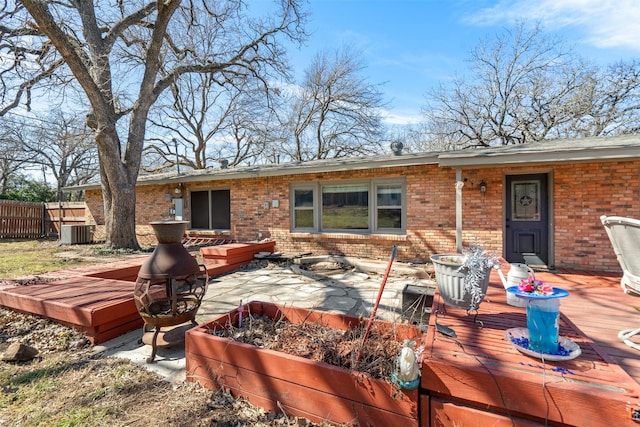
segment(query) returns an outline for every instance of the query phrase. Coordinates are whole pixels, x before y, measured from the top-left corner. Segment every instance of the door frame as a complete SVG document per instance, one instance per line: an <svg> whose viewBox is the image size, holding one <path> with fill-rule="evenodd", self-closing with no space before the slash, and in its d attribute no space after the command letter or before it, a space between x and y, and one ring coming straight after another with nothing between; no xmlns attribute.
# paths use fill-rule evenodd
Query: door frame
<svg viewBox="0 0 640 427"><path fill-rule="evenodd" d="M520 175L547 174L547 222L548 234L547 238L548 246L548 254L547 267L552 270L555 266L555 253L554 232L555 228L554 213L554 175L553 170L526 170L528 171L506 172L503 173L502 212L502 248L503 258L506 258L507 225L506 220L508 214L506 210L508 205L507 200L507 192L508 194L507 181L507 177L516 177Z"/></svg>

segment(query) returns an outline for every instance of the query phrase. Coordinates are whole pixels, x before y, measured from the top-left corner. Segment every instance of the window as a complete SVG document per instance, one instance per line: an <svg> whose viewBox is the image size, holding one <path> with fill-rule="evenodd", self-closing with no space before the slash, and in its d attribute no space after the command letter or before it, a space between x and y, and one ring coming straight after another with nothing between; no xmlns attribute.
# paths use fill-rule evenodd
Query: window
<svg viewBox="0 0 640 427"><path fill-rule="evenodd" d="M335 183L316 183L294 184L291 189L291 209L292 213L291 222L291 229L295 231L322 232L389 233L400 233L404 231L404 218L405 214L404 199L404 180L372 180L361 182Z"/></svg>
<svg viewBox="0 0 640 427"><path fill-rule="evenodd" d="M512 187L511 191L513 199L511 203L512 209L511 217L515 221L540 221L540 191L541 183L537 180L532 181L516 181L512 182Z"/></svg>
<svg viewBox="0 0 640 427"><path fill-rule="evenodd" d="M231 228L230 223L230 190L205 190L201 191L192 191L190 195L191 197L191 229L229 230Z"/></svg>
<svg viewBox="0 0 640 427"><path fill-rule="evenodd" d="M402 186L398 184L376 185L376 220L377 228L381 230L394 230L402 228Z"/></svg>
<svg viewBox="0 0 640 427"><path fill-rule="evenodd" d="M300 188L293 190L293 204L294 202L293 211L293 228L300 229L314 229L314 188Z"/></svg>
<svg viewBox="0 0 640 427"><path fill-rule="evenodd" d="M322 219L321 225L323 229L329 229L342 230L346 229L365 230L369 229L368 196L368 185L331 185L321 187L322 195L321 217Z"/></svg>

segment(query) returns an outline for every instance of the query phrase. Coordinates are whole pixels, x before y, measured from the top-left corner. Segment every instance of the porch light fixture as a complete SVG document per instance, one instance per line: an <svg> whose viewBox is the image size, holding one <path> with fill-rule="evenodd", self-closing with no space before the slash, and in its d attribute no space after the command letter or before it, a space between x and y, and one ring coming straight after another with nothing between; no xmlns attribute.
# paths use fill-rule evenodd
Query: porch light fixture
<svg viewBox="0 0 640 427"><path fill-rule="evenodd" d="M480 191L483 194L485 194L487 190L487 185L484 180L482 180L479 185Z"/></svg>

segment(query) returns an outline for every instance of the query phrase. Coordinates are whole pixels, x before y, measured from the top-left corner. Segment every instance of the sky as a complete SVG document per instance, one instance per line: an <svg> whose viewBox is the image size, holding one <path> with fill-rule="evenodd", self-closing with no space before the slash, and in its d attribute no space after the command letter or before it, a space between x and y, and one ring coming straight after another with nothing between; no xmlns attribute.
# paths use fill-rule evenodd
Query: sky
<svg viewBox="0 0 640 427"><path fill-rule="evenodd" d="M640 0L310 0L307 9L310 14L306 28L311 36L301 50L291 50L289 54L298 78L318 51L327 50L332 52L345 46L351 46L361 53L366 68L362 71L369 83L380 84L385 97L390 104L384 121L388 124L410 124L420 120L420 110L425 104L427 91L466 71L468 67L469 52L483 40L492 38L498 33L520 21L533 24L540 23L546 35L562 39L577 54L594 64L605 66L619 61L640 58L640 32L637 28L640 17Z"/></svg>

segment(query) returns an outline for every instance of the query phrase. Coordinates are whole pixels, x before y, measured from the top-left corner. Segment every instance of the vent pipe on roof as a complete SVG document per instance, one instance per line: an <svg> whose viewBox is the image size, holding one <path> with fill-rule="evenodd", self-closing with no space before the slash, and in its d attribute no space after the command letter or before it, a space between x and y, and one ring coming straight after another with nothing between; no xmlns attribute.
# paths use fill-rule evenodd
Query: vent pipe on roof
<svg viewBox="0 0 640 427"><path fill-rule="evenodd" d="M220 168L222 169L226 169L228 166L229 161L226 159L221 159L219 160L220 164Z"/></svg>
<svg viewBox="0 0 640 427"><path fill-rule="evenodd" d="M392 151L395 155L402 155L403 143L399 141L395 141L390 144L390 147Z"/></svg>

